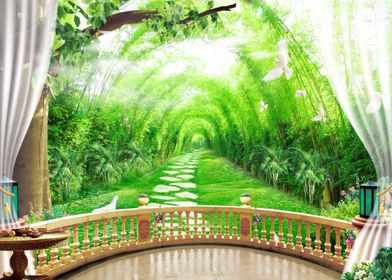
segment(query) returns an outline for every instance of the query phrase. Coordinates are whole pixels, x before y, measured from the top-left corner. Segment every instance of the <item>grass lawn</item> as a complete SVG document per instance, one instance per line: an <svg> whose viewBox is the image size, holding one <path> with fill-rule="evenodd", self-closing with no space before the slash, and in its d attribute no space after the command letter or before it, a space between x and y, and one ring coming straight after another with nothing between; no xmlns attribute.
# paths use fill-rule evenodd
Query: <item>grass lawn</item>
<svg viewBox="0 0 392 280"><path fill-rule="evenodd" d="M201 156L195 172L195 178L189 181L196 183L197 188L189 190L199 196L195 201L200 205L219 205L240 206L239 197L241 193L250 193L252 196L251 206L307 213L319 215L321 210L303 202L301 198L285 193L258 179L253 178L224 158L220 157L212 151L205 151ZM162 172L169 169L168 166L173 165L173 160L162 166L133 183L123 182L105 188L100 190L94 195L62 205L62 208L69 214L90 213L93 209L101 207L111 202L114 195L119 195L119 200L117 204L117 209L130 208L134 208L138 206L137 200L139 193L144 193L150 196L153 195L153 188L157 185L163 182L158 178L166 175ZM150 198L150 202L161 203L161 202ZM162 195L172 195L172 193L166 193ZM178 198L177 201L186 200Z"/></svg>

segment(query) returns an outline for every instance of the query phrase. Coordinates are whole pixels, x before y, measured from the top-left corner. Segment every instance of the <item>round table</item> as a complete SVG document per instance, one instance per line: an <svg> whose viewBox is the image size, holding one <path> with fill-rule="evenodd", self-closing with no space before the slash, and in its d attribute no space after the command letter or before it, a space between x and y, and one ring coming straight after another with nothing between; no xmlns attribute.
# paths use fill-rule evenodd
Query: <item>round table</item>
<svg viewBox="0 0 392 280"><path fill-rule="evenodd" d="M25 254L25 251L46 249L51 247L67 239L69 236L68 234L60 233L47 233L38 238L24 237L0 237L0 251L13 251L10 261L10 265L14 273L10 275L6 275L0 280L6 280L37 279L51 279L47 276L26 276L25 271L28 265L28 260Z"/></svg>

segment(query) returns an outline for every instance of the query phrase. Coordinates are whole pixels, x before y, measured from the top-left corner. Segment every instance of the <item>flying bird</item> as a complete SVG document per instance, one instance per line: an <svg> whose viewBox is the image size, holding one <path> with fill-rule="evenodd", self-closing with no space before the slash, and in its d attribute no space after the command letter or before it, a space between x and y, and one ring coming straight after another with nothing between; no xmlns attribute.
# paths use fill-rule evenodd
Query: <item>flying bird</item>
<svg viewBox="0 0 392 280"><path fill-rule="evenodd" d="M103 212L116 210L116 204L119 198L117 194L113 199L111 203L101 208L95 209L91 212L94 213L99 213Z"/></svg>
<svg viewBox="0 0 392 280"><path fill-rule="evenodd" d="M270 81L275 80L281 77L284 72L285 75L288 81L291 77L293 73L292 69L288 67L288 61L289 57L288 52L288 45L286 40L284 39L283 39L278 42L278 58L275 59L275 63L276 65L262 80L266 82Z"/></svg>
<svg viewBox="0 0 392 280"><path fill-rule="evenodd" d="M268 108L268 104L267 104L262 101L260 101L260 112L262 112Z"/></svg>
<svg viewBox="0 0 392 280"><path fill-rule="evenodd" d="M384 107L385 105L387 100L385 95L379 92L375 92L371 94L371 99L367 107L366 108L366 113L369 114L377 113L381 108L384 102Z"/></svg>
<svg viewBox="0 0 392 280"><path fill-rule="evenodd" d="M321 106L320 104L318 113L314 118L313 116L312 121L318 122L323 121L327 120L326 119L325 112L325 110L322 104Z"/></svg>
<svg viewBox="0 0 392 280"><path fill-rule="evenodd" d="M307 96L307 92L304 90L297 90L295 96L298 97L306 97Z"/></svg>

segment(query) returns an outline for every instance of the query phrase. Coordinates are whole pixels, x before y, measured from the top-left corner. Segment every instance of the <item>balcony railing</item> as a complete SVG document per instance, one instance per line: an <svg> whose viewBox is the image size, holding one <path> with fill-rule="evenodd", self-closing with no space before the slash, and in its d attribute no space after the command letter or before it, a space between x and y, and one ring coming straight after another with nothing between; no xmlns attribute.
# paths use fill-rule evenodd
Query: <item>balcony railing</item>
<svg viewBox="0 0 392 280"><path fill-rule="evenodd" d="M55 231L62 231L70 234L70 239L56 247L38 252L36 269L38 274L47 274L51 276L57 276L89 263L111 256L124 253L168 246L192 244L216 244L237 245L266 250L301 258L340 272L344 269L345 258L349 255L351 247L349 243L346 248L342 237L345 229L353 229L352 224L348 222L317 216L292 212L244 207L204 206L186 207L143 208L118 210L96 214L85 214L66 217L38 223L30 226L44 228L50 232ZM258 215L260 222L254 221L254 215Z"/></svg>

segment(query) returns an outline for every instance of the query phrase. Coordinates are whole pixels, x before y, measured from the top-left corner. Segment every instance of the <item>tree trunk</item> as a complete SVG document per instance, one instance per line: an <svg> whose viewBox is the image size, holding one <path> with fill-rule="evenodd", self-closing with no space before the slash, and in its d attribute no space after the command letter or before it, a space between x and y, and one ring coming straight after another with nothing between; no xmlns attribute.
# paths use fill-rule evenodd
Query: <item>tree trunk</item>
<svg viewBox="0 0 392 280"><path fill-rule="evenodd" d="M34 212L39 213L51 210L51 201L49 181L48 160L48 104L51 91L50 88L45 86L42 93L40 100L33 118L31 122L16 161L14 172L14 178L19 184L19 202L20 216L28 215L32 204Z"/></svg>

